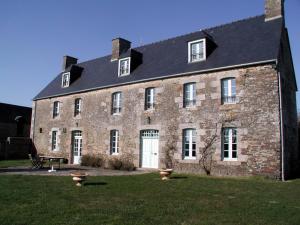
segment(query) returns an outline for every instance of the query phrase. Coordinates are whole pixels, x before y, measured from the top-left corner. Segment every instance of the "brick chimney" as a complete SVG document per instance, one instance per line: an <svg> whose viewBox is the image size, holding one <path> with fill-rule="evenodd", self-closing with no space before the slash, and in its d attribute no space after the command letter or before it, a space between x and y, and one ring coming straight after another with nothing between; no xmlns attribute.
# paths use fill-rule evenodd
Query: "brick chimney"
<svg viewBox="0 0 300 225"><path fill-rule="evenodd" d="M282 17L284 18L284 0L265 0L265 21L267 21Z"/></svg>
<svg viewBox="0 0 300 225"><path fill-rule="evenodd" d="M112 40L112 52L111 61L113 61L119 59L120 55L125 52L129 49L131 48L131 42L122 38L116 38Z"/></svg>
<svg viewBox="0 0 300 225"><path fill-rule="evenodd" d="M77 64L77 61L78 59L67 55L63 57L63 59L62 70L65 71L70 65Z"/></svg>

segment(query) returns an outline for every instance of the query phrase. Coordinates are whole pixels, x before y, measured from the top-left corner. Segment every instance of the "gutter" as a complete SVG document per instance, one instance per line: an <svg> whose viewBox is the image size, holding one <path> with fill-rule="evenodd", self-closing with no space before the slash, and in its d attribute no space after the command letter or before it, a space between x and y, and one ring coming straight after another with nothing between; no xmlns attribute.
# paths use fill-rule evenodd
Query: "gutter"
<svg viewBox="0 0 300 225"><path fill-rule="evenodd" d="M145 82L171 78L188 75L192 75L201 73L214 72L222 70L226 70L230 69L256 65L261 64L277 63L277 59L272 59L270 60L260 61L252 63L240 64L229 66L215 68L211 69L201 70L183 73L174 74L172 75L168 75L157 77L150 79L145 79L117 84L108 85L100 87L91 88L85 89L83 89L79 91L75 91L63 93L62 94L50 95L38 98L34 98L33 101L38 100L55 97L64 96L72 94L76 94L90 91L103 89L108 88L116 87L131 84L133 84Z"/></svg>
<svg viewBox="0 0 300 225"><path fill-rule="evenodd" d="M281 145L281 180L284 181L285 181L285 175L284 168L285 170L284 155L284 136L283 121L282 104L282 95L281 90L282 86L281 81L281 76L280 72L276 73L278 74L279 94L279 105L280 121Z"/></svg>

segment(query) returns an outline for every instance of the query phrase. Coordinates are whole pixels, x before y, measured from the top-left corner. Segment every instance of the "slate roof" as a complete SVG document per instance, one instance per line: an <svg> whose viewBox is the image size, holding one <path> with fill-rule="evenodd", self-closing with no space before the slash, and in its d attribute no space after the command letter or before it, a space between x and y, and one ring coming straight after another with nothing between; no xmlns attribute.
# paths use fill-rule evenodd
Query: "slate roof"
<svg viewBox="0 0 300 225"><path fill-rule="evenodd" d="M34 100L91 90L131 83L170 77L178 74L212 70L220 68L272 60L276 60L278 56L282 26L282 20L281 18L265 22L265 16L262 15L207 29L150 44L139 47L133 49L143 54L143 63L136 68L129 76L118 77L118 61L111 62L111 55L76 64L83 68L82 76L67 88L61 88L61 73L40 92L34 99ZM188 46L187 42L203 38L208 35L212 37L217 46L215 50L208 57L205 61L194 63L188 63Z"/></svg>

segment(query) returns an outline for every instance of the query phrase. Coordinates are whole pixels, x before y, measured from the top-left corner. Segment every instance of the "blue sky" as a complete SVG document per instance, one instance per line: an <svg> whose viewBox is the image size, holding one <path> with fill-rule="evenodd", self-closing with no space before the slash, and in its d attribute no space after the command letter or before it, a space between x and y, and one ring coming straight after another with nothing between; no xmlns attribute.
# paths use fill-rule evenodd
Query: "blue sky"
<svg viewBox="0 0 300 225"><path fill-rule="evenodd" d="M149 1L143 0L118 1L105 0L0 0L0 102L27 106L31 106L31 99L42 89L61 71L62 55L70 55L78 58L80 62L110 54L111 50L111 40L116 37L122 37L131 41L134 47L183 34L253 16L264 14L264 0L253 0L249 1L233 0L222 1L218 0L153 0ZM300 40L300 28L299 24L300 0L288 0L285 5L286 9L286 23L289 33L298 85L300 88ZM300 94L297 93L298 110L300 108Z"/></svg>

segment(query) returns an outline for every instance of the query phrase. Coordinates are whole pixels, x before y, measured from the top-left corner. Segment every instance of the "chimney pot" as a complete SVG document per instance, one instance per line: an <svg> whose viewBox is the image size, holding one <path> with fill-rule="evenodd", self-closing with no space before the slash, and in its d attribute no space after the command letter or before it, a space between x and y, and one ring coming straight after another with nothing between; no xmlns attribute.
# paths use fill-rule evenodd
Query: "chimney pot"
<svg viewBox="0 0 300 225"><path fill-rule="evenodd" d="M131 42L122 38L116 38L112 40L112 52L111 61L113 61L119 59L121 54L125 52L129 49L131 48Z"/></svg>
<svg viewBox="0 0 300 225"><path fill-rule="evenodd" d="M62 70L64 71L70 66L74 64L77 64L77 61L78 59L67 55L63 57L63 59Z"/></svg>

